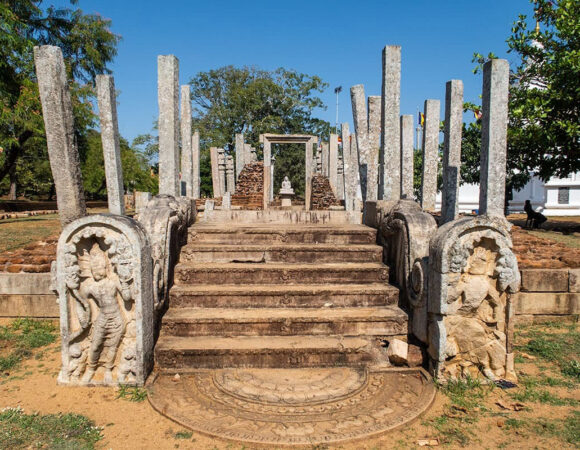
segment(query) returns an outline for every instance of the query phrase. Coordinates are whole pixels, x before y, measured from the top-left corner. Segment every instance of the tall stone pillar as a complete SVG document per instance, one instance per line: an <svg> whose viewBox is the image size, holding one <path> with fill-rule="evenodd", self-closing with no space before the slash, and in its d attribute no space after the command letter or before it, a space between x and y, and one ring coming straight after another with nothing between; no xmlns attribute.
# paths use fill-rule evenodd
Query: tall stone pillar
<svg viewBox="0 0 580 450"><path fill-rule="evenodd" d="M56 190L58 208L60 221L63 226L86 215L86 207L78 152L74 136L74 125L71 100L66 75L66 70L63 57L60 48L53 46L34 47L34 56L38 83L43 113L49 158Z"/></svg>
<svg viewBox="0 0 580 450"><path fill-rule="evenodd" d="M226 158L226 177L227 187L226 191L232 195L235 191L235 179L234 160L233 156L229 155Z"/></svg>
<svg viewBox="0 0 580 450"><path fill-rule="evenodd" d="M355 128L356 146L358 150L357 156L359 163L360 174L359 174L362 192L362 196L363 200L368 200L367 186L369 169L368 164L368 150L369 146L368 127L368 120L367 109L365 101L364 85L356 85L351 88L351 97L354 126Z"/></svg>
<svg viewBox="0 0 580 450"><path fill-rule="evenodd" d="M382 139L382 146L380 156L380 163L383 170L382 195L383 200L397 201L400 197L400 129L399 121L400 105L401 59L401 46L387 46L383 49L382 58L382 112L381 117Z"/></svg>
<svg viewBox="0 0 580 450"><path fill-rule="evenodd" d="M195 131L192 136L192 197L195 199L199 199L201 195L200 194L200 185L201 181L200 176L200 140L199 131Z"/></svg>
<svg viewBox="0 0 580 450"><path fill-rule="evenodd" d="M400 190L402 199L414 199L414 172L413 155L414 151L413 144L413 115L402 115L400 118L400 136L401 134L400 154L401 166L400 170L401 176L401 183Z"/></svg>
<svg viewBox="0 0 580 450"><path fill-rule="evenodd" d="M235 153L236 157L235 166L236 181L239 177L239 175L247 161L246 162L245 156L246 150L244 142L244 137L243 133L237 133L235 136Z"/></svg>
<svg viewBox="0 0 580 450"><path fill-rule="evenodd" d="M345 200L344 189L344 161L343 156L339 156L338 158L337 171L337 181L338 199L341 200Z"/></svg>
<svg viewBox="0 0 580 450"><path fill-rule="evenodd" d="M123 176L120 153L120 147L116 103L115 86L113 77L109 75L97 75L96 82L99 113L101 134L107 189L107 195L109 211L112 214L125 215Z"/></svg>
<svg viewBox="0 0 580 450"><path fill-rule="evenodd" d="M218 198L222 196L220 180L219 172L218 151L217 147L211 147L210 150L211 169L212 177L213 197Z"/></svg>
<svg viewBox="0 0 580 450"><path fill-rule="evenodd" d="M324 142L320 145L322 146L321 157L321 172L323 176L328 177L329 177L329 144L325 142Z"/></svg>
<svg viewBox="0 0 580 450"><path fill-rule="evenodd" d="M178 94L179 60L173 55L158 55L158 95L159 117L158 123L159 133L159 193L175 196L179 196L180 192L178 183L179 179L179 161Z"/></svg>
<svg viewBox="0 0 580 450"><path fill-rule="evenodd" d="M483 70L481 159L480 166L481 170L480 179L479 213L491 216L504 216L505 198L508 108L509 74L509 65L507 61L502 59L492 59L485 64Z"/></svg>
<svg viewBox="0 0 580 450"><path fill-rule="evenodd" d="M192 119L191 110L190 85L181 85L181 108L180 112L181 116L181 183L185 183L185 196L189 198L193 198L193 171L192 164L193 160L192 151Z"/></svg>
<svg viewBox="0 0 580 450"><path fill-rule="evenodd" d="M305 202L306 210L310 210L311 208L312 177L313 177L314 164L313 145L317 144L317 140L314 136L305 145Z"/></svg>
<svg viewBox="0 0 580 450"><path fill-rule="evenodd" d="M445 130L443 164L443 179L441 219L440 225L457 219L459 213L458 200L458 196L460 180L461 152L463 101L463 84L461 80L452 80L447 82L446 87L445 114Z"/></svg>
<svg viewBox="0 0 580 450"><path fill-rule="evenodd" d="M218 168L219 178L220 192L222 197L227 191L226 186L226 164L225 149L218 148L217 152L218 156Z"/></svg>
<svg viewBox="0 0 580 450"><path fill-rule="evenodd" d="M263 195L264 201L264 209L268 209L270 200L270 193L272 180L271 179L271 144L267 139L260 135L260 140L263 144L263 167L264 191Z"/></svg>
<svg viewBox="0 0 580 450"><path fill-rule="evenodd" d="M338 187L338 134L330 134L329 139L329 181L333 190L338 197L339 192Z"/></svg>
<svg viewBox="0 0 580 450"><path fill-rule="evenodd" d="M424 124L422 150L422 159L423 163L422 182L421 205L424 210L431 211L435 210L437 187L438 165L439 134L440 112L440 100L426 100L424 106L425 115Z"/></svg>
<svg viewBox="0 0 580 450"><path fill-rule="evenodd" d="M381 96L368 96L368 148L366 151L367 167L367 201L373 201L378 200L380 179L379 172L380 171L379 164L380 140L381 132Z"/></svg>

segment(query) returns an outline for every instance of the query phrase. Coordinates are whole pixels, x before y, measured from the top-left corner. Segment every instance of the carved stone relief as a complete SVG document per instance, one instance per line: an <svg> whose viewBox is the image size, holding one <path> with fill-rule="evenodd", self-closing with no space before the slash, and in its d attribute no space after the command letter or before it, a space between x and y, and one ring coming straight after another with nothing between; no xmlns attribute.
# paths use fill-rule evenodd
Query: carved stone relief
<svg viewBox="0 0 580 450"><path fill-rule="evenodd" d="M511 306L508 294L518 292L520 279L516 258L512 253L508 222L504 219L481 216L474 219L461 219L445 225L439 229L431 242L430 261L429 311L430 315L429 336L429 347L434 375L439 378L459 378L483 376L490 380L515 378L510 333Z"/></svg>
<svg viewBox="0 0 580 450"><path fill-rule="evenodd" d="M83 217L65 227L60 237L57 254L55 285L58 291L61 314L62 358L63 363L58 382L65 384L95 385L99 384L110 385L119 383L142 384L152 365L153 331L152 303L150 293L151 254L144 230L132 219L119 216L98 216Z"/></svg>

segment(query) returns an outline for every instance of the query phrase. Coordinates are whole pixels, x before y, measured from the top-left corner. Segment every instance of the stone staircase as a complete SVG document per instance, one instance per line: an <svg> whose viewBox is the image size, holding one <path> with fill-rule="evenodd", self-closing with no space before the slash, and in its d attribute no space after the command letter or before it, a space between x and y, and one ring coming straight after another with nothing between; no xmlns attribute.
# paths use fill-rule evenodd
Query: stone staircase
<svg viewBox="0 0 580 450"><path fill-rule="evenodd" d="M387 360L381 339L407 334L407 314L398 307L398 289L388 284L388 269L382 262L382 248L376 245L376 230L360 225L304 225L270 224L237 225L230 223L226 224L198 223L190 228L187 245L182 248L180 262L175 269L175 281L170 293L170 307L163 319L160 336L155 349L156 367L161 372L187 372L202 368L247 367L292 367L357 366L380 363L385 364Z"/></svg>

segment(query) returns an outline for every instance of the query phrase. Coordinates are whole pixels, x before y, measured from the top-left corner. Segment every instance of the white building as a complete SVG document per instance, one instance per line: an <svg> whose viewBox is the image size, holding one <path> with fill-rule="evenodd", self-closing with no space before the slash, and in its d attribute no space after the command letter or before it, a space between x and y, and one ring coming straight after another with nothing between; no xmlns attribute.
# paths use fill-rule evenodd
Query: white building
<svg viewBox="0 0 580 450"><path fill-rule="evenodd" d="M564 179L553 177L546 184L534 176L521 190L513 192L513 199L509 203L509 210L511 213L522 212L525 200L530 200L533 208L547 216L580 216L580 172L577 172Z"/></svg>

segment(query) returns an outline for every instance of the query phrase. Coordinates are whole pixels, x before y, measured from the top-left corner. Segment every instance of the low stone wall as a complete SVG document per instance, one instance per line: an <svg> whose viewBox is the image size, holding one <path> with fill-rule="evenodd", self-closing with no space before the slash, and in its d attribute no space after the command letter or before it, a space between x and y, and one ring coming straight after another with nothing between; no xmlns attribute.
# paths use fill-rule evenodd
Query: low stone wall
<svg viewBox="0 0 580 450"><path fill-rule="evenodd" d="M59 318L59 307L56 294L51 289L51 273L0 273L0 317L24 317L55 318Z"/></svg>
<svg viewBox="0 0 580 450"><path fill-rule="evenodd" d="M515 308L516 319L518 323L529 323L558 320L566 318L574 318L580 314L580 269L521 269L522 279L521 291L513 296L512 300Z"/></svg>

